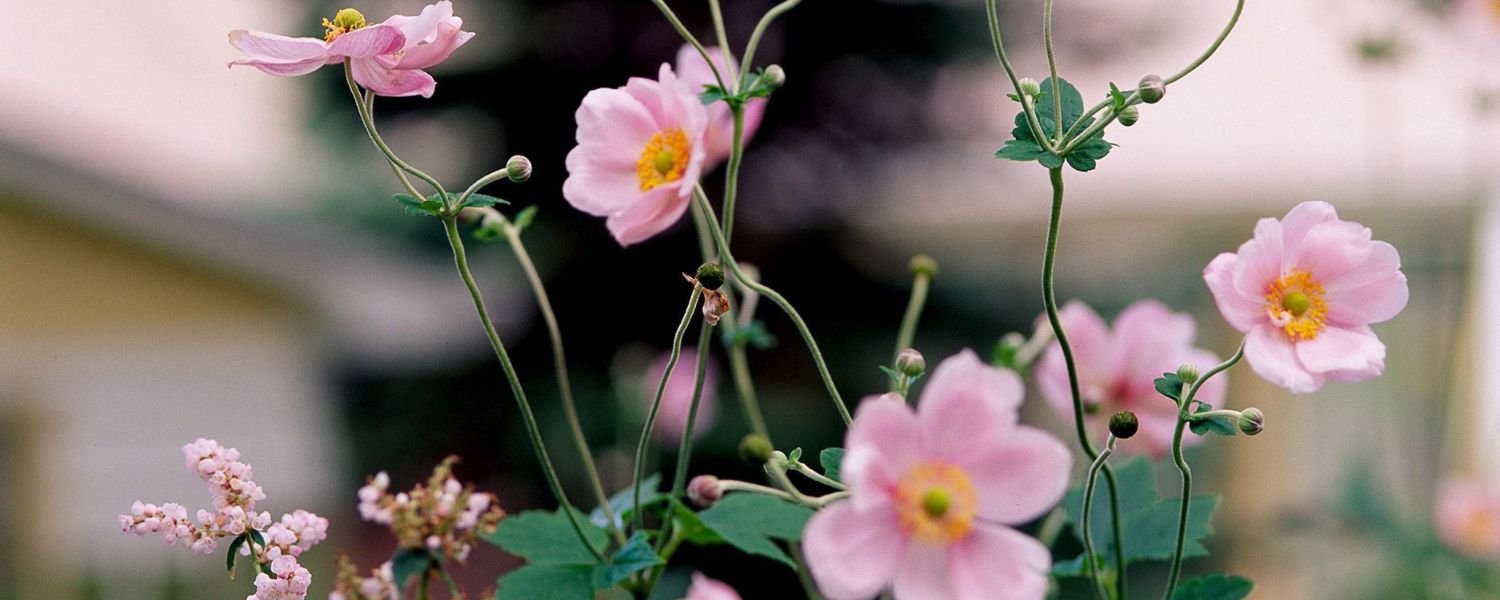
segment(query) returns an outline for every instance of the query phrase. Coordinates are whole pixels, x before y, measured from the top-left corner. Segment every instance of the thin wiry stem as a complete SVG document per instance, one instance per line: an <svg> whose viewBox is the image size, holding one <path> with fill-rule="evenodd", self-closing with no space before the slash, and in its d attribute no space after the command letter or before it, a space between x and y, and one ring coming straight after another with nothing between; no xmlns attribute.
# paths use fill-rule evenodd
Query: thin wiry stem
<svg viewBox="0 0 1500 600"><path fill-rule="evenodd" d="M701 285L695 284L682 319L674 334L669 359L663 372L639 440L636 452L633 485L634 524L637 530L643 529L644 523L643 512L640 507L641 491L641 484L644 478L645 456L649 441L668 381L679 359L684 335L692 320L700 298L702 289Z"/></svg>

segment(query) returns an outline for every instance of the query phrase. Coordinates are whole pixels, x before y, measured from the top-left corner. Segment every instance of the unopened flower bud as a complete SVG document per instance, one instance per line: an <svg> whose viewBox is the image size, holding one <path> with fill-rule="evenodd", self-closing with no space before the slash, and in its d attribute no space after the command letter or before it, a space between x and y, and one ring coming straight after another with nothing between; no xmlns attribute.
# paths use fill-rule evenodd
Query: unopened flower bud
<svg viewBox="0 0 1500 600"><path fill-rule="evenodd" d="M719 264L711 262L704 262L696 271L696 279L705 289L712 290L717 290L722 286L725 280L724 272Z"/></svg>
<svg viewBox="0 0 1500 600"><path fill-rule="evenodd" d="M1018 82L1018 87L1023 96L1034 97L1041 95L1041 89L1040 85L1035 79L1028 77L1023 77Z"/></svg>
<svg viewBox="0 0 1500 600"><path fill-rule="evenodd" d="M1238 426L1241 432L1247 435L1256 435L1264 430L1265 417L1262 411L1256 408L1252 407L1242 411L1238 420Z"/></svg>
<svg viewBox="0 0 1500 600"><path fill-rule="evenodd" d="M786 75L782 67L774 64L765 68L761 76L762 85L768 90L773 91L782 87L786 81Z"/></svg>
<svg viewBox="0 0 1500 600"><path fill-rule="evenodd" d="M702 309L702 313L706 323L711 326L717 325L723 315L727 313L731 307L727 296L724 292L716 290L705 289L702 291L704 299Z"/></svg>
<svg viewBox="0 0 1500 600"><path fill-rule="evenodd" d="M1127 106L1121 109L1118 115L1118 121L1124 126L1128 127L1133 125L1139 121L1140 116L1139 109L1135 105Z"/></svg>
<svg viewBox="0 0 1500 600"><path fill-rule="evenodd" d="M508 160L506 166L507 176L512 182L519 183L525 182L531 177L533 169L531 161L526 157L522 155L514 155Z"/></svg>
<svg viewBox="0 0 1500 600"><path fill-rule="evenodd" d="M1110 417L1108 424L1108 428L1112 435L1120 439L1127 439L1135 435L1139 427L1138 419L1134 413L1127 411L1122 411L1116 413Z"/></svg>
<svg viewBox="0 0 1500 600"><path fill-rule="evenodd" d="M762 435L752 433L743 437L738 447L739 456L746 462L755 465L762 465L769 459L774 449L773 445L768 438Z"/></svg>
<svg viewBox="0 0 1500 600"><path fill-rule="evenodd" d="M938 264L934 259L926 255L916 255L909 261L909 271L914 275L924 276L930 279L934 277L938 272Z"/></svg>
<svg viewBox="0 0 1500 600"><path fill-rule="evenodd" d="M1186 363L1179 366L1176 372L1179 379L1185 384L1191 384L1195 382L1199 379L1200 375L1199 369L1193 363Z"/></svg>
<svg viewBox="0 0 1500 600"><path fill-rule="evenodd" d="M897 371L908 377L920 377L925 371L925 360L922 354L913 348L906 348L898 353L895 363Z"/></svg>
<svg viewBox="0 0 1500 600"><path fill-rule="evenodd" d="M688 485L687 494L691 502L701 508L708 508L714 505L723 495L723 489L718 478L712 475L701 475L693 478Z"/></svg>
<svg viewBox="0 0 1500 600"><path fill-rule="evenodd" d="M1167 87L1161 77L1152 74L1146 76L1141 79L1138 85L1137 91L1144 103L1153 104L1160 101L1164 96Z"/></svg>

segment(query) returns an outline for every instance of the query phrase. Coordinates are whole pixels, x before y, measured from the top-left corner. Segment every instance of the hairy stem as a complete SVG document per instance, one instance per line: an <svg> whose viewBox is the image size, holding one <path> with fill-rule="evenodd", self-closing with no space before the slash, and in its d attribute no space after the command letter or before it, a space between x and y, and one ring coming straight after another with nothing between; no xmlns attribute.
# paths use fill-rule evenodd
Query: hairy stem
<svg viewBox="0 0 1500 600"><path fill-rule="evenodd" d="M709 67L720 87L728 91L730 90L720 72L717 65L711 59L706 49L696 37L691 33L677 16L663 0L652 0L673 27L683 39L697 50Z"/></svg>

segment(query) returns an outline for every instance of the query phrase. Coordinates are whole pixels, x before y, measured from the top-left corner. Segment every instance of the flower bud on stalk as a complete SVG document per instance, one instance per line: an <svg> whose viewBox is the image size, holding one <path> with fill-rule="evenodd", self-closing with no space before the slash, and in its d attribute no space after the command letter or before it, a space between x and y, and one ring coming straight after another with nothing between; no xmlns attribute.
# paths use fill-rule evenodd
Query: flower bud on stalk
<svg viewBox="0 0 1500 600"><path fill-rule="evenodd" d="M1199 369L1193 364L1187 363L1180 366L1177 370L1177 377L1185 384L1191 384L1195 382L1199 379L1200 375Z"/></svg>
<svg viewBox="0 0 1500 600"><path fill-rule="evenodd" d="M922 354L913 348L908 348L901 351L896 358L895 365L897 371L906 376L913 378L921 376L925 371L925 360Z"/></svg>
<svg viewBox="0 0 1500 600"><path fill-rule="evenodd" d="M909 261L909 271L914 275L920 275L929 278L933 278L938 272L938 264L934 259L926 255L916 255Z"/></svg>
<svg viewBox="0 0 1500 600"><path fill-rule="evenodd" d="M723 489L718 478L712 475L699 475L690 481L687 490L687 495L693 504L701 508L708 508L714 505L723 495Z"/></svg>
<svg viewBox="0 0 1500 600"><path fill-rule="evenodd" d="M1026 77L1018 80L1018 88L1023 95L1029 97L1038 97L1041 93L1041 88L1038 82L1034 78Z"/></svg>
<svg viewBox="0 0 1500 600"><path fill-rule="evenodd" d="M1238 426L1241 432L1247 435L1253 436L1264 430L1265 417L1262 411L1256 408L1252 407L1242 411L1238 420Z"/></svg>
<svg viewBox="0 0 1500 600"><path fill-rule="evenodd" d="M1120 411L1111 416L1108 423L1108 428L1111 434L1120 439L1127 439L1135 435L1138 430L1139 424L1138 419L1134 413L1127 411Z"/></svg>
<svg viewBox="0 0 1500 600"><path fill-rule="evenodd" d="M1124 126L1128 127L1138 123L1140 116L1139 110L1136 106L1132 105L1121 109L1118 115L1118 121Z"/></svg>
<svg viewBox="0 0 1500 600"><path fill-rule="evenodd" d="M724 272L719 264L711 262L705 262L697 269L695 277L698 283L708 290L718 290L723 284L725 280Z"/></svg>
<svg viewBox="0 0 1500 600"><path fill-rule="evenodd" d="M760 79L762 84L766 90L773 91L784 86L786 81L786 75L782 67L774 64L765 68Z"/></svg>
<svg viewBox="0 0 1500 600"><path fill-rule="evenodd" d="M1163 99L1166 90L1166 86L1162 78L1153 74L1145 76L1141 79L1138 85L1137 92L1144 103L1153 104Z"/></svg>
<svg viewBox="0 0 1500 600"><path fill-rule="evenodd" d="M508 160L506 166L507 176L512 182L519 183L525 182L531 177L533 169L531 161L527 157L520 155L515 155Z"/></svg>
<svg viewBox="0 0 1500 600"><path fill-rule="evenodd" d="M753 465L762 465L769 459L774 449L769 439L761 435L752 433L743 437L738 447L739 456L746 462Z"/></svg>

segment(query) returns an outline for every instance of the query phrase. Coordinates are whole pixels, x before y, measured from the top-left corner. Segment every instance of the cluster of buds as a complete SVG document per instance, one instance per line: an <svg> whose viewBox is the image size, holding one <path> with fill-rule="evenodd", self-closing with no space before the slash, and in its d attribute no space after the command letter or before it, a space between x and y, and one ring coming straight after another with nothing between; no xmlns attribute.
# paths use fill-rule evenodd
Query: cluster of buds
<svg viewBox="0 0 1500 600"><path fill-rule="evenodd" d="M369 577L362 577L353 562L346 556L340 555L339 560L339 568L334 589L329 596L329 600L399 600L400 592L395 583L392 563L388 561L376 569L372 570Z"/></svg>
<svg viewBox="0 0 1500 600"><path fill-rule="evenodd" d="M179 540L193 551L205 554L215 552L220 538L239 538L263 530L263 544L252 541L239 547L242 553L253 554L257 563L268 566L270 574L262 572L257 576L255 600L304 599L312 575L297 563L297 556L326 538L329 521L311 512L300 510L282 516L280 522L273 522L269 512L255 512L256 502L266 499L265 491L253 481L251 465L241 462L239 450L224 447L213 440L201 438L183 447L186 468L205 482L213 499L214 510L198 510L195 522L189 519L187 509L178 503L152 504L135 501L129 514L118 515L119 523L124 532L142 536L158 532L167 544L176 544Z"/></svg>
<svg viewBox="0 0 1500 600"><path fill-rule="evenodd" d="M435 468L426 485L419 484L409 492L389 494L390 478L384 471L373 477L358 492L360 513L363 519L388 526L402 549L424 549L444 558L461 563L467 558L479 536L493 531L505 514L492 494L476 492L472 485L463 486L452 475L452 468L459 458L450 456Z"/></svg>

